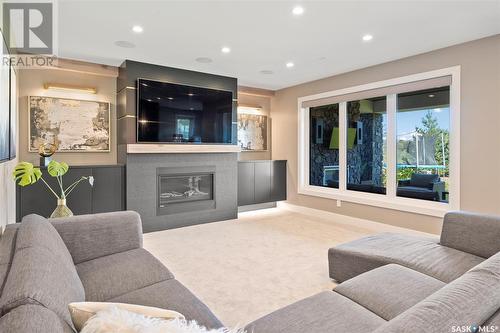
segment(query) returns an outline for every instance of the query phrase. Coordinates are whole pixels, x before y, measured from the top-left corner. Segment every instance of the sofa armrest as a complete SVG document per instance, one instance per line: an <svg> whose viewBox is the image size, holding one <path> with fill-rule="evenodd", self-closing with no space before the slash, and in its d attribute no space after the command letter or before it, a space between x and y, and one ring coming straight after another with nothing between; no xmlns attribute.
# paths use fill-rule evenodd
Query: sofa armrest
<svg viewBox="0 0 500 333"><path fill-rule="evenodd" d="M122 211L118 212L96 214L82 215L65 218L58 218L50 220L53 225L59 233L67 247L72 257L75 264L101 257L142 247L142 226L139 214L132 211Z"/></svg>
<svg viewBox="0 0 500 333"><path fill-rule="evenodd" d="M441 245L453 248L482 257L487 258L495 254L500 251L500 217L474 213L464 212L450 212L445 215L440 240Z"/></svg>
<svg viewBox="0 0 500 333"><path fill-rule="evenodd" d="M433 191L441 193L441 192L445 191L446 183L442 181L437 182L431 183L431 188Z"/></svg>

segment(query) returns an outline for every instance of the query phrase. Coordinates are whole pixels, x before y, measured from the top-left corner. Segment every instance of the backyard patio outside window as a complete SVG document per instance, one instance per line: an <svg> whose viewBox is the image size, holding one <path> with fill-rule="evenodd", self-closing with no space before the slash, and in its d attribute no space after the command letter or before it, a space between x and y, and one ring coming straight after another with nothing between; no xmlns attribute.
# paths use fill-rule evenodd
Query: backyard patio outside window
<svg viewBox="0 0 500 333"><path fill-rule="evenodd" d="M449 105L450 89L446 87L424 90L400 94L397 97L397 195L403 197L434 201L449 202L449 167L450 153L449 149L450 119L450 109Z"/></svg>
<svg viewBox="0 0 500 333"><path fill-rule="evenodd" d="M446 69L418 74L299 98L299 193L437 216L442 216L446 211L459 208L459 157L460 67Z"/></svg>

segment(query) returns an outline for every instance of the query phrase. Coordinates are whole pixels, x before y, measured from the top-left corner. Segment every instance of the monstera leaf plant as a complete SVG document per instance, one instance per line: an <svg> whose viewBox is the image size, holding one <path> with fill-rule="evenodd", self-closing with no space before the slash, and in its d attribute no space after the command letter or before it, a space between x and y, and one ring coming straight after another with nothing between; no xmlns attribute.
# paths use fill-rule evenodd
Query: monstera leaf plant
<svg viewBox="0 0 500 333"><path fill-rule="evenodd" d="M42 172L39 167L34 167L32 163L26 162L21 162L17 164L13 172L13 177L16 183L22 187L34 184L41 180L47 188L57 199L58 205L50 217L55 217L72 216L73 214L70 209L66 205L66 199L82 181L88 181L91 187L93 186L94 180L93 176L83 176L78 179L69 185L65 187L63 183L63 176L69 171L69 166L64 162L59 162L52 160L47 167L47 173L52 177L56 178L57 184L56 189L49 185L43 177Z"/></svg>

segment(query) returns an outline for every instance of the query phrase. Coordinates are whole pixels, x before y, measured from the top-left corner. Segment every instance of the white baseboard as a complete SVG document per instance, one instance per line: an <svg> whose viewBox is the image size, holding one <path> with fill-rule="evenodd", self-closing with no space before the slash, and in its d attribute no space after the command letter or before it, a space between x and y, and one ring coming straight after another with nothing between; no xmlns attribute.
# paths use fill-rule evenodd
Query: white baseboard
<svg viewBox="0 0 500 333"><path fill-rule="evenodd" d="M268 202L270 203L255 204L251 205L239 206L238 209L238 213L241 213L251 211L266 209L278 207L276 202Z"/></svg>
<svg viewBox="0 0 500 333"><path fill-rule="evenodd" d="M390 228L390 231L407 233L416 234L420 234L428 236L430 235L434 236L436 235L414 230L374 221L331 212L312 208L303 206L296 205L285 202L278 202L277 207L294 212L303 214L324 219L335 221L335 223L339 223L347 225L366 226L371 228L375 228L379 227L380 232L387 232Z"/></svg>

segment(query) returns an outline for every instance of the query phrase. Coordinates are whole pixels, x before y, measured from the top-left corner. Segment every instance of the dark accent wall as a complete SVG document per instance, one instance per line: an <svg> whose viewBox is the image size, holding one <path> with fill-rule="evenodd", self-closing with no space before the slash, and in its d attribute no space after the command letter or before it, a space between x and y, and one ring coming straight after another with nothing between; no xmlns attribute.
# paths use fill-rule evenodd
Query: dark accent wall
<svg viewBox="0 0 500 333"><path fill-rule="evenodd" d="M126 60L119 69L119 75L117 79L117 125L118 161L127 165L126 180L126 209L138 211L141 216L145 232L174 228L190 225L236 218L237 214L237 153L200 153L178 154L127 154L126 149L127 144L137 143L136 124L136 85L138 79L146 79L185 85L230 91L233 93L232 141L236 143L237 131L237 79L228 77ZM180 212L164 215L157 215L157 168L173 167L178 168L197 168L212 165L215 169L215 207L210 207L206 209Z"/></svg>
<svg viewBox="0 0 500 333"><path fill-rule="evenodd" d="M66 186L77 180L82 176L94 176L94 185L90 186L88 182L84 181L73 191L67 199L67 205L75 215L100 213L125 210L125 167L122 165L105 165L101 166L71 166L64 178L64 183ZM49 191L43 183L40 181L35 184L26 187L16 186L17 205L16 220L19 222L25 216L33 213L48 217L56 207L57 203L57 199ZM43 177L54 189L58 188L57 181L52 177ZM42 167L42 172L47 175L46 167Z"/></svg>
<svg viewBox="0 0 500 333"><path fill-rule="evenodd" d="M125 144L136 143L136 81L140 78L186 85L231 91L233 94L233 142L236 142L237 130L237 120L236 116L237 102L237 79L235 78L169 67L128 60L125 60L119 68L119 74L117 80L117 137L118 145Z"/></svg>

